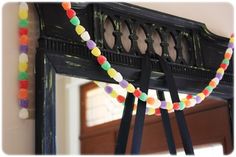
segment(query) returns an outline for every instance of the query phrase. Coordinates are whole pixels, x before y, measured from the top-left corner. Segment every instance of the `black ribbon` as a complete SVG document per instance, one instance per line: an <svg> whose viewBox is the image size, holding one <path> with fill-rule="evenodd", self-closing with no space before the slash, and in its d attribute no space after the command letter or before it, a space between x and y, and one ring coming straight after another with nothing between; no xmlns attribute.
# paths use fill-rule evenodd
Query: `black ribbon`
<svg viewBox="0 0 236 157"><path fill-rule="evenodd" d="M186 122L183 111L178 110L180 111L175 111L175 114L181 137L183 145L185 152L186 155L194 155L194 153L191 139ZM172 102L177 102L181 101L179 100L178 91L175 82L174 78L168 65L164 59L157 55L158 59L159 59L162 70L165 74L165 79L171 96Z"/></svg>

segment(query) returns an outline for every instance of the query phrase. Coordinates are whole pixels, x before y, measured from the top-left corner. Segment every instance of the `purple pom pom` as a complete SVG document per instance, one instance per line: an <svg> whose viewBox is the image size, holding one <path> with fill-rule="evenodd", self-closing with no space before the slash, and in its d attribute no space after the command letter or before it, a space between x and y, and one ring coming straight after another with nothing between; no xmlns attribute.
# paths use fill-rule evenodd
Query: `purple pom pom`
<svg viewBox="0 0 236 157"><path fill-rule="evenodd" d="M219 73L217 73L215 77L219 79L220 81L223 77L223 75Z"/></svg>
<svg viewBox="0 0 236 157"><path fill-rule="evenodd" d="M119 82L119 84L122 88L126 88L128 86L128 82L125 80L121 80L123 81Z"/></svg>
<svg viewBox="0 0 236 157"><path fill-rule="evenodd" d="M24 108L28 108L29 104L29 101L27 100L22 100L24 99L20 100L19 105L20 103L20 107Z"/></svg>
<svg viewBox="0 0 236 157"><path fill-rule="evenodd" d="M96 43L92 40L88 40L87 43L87 47L91 50L96 47Z"/></svg>
<svg viewBox="0 0 236 157"><path fill-rule="evenodd" d="M23 53L27 53L28 51L28 46L26 45L20 45L20 52Z"/></svg>
<svg viewBox="0 0 236 157"><path fill-rule="evenodd" d="M111 93L113 89L111 88L113 87L107 86L106 85L105 90L109 95Z"/></svg>

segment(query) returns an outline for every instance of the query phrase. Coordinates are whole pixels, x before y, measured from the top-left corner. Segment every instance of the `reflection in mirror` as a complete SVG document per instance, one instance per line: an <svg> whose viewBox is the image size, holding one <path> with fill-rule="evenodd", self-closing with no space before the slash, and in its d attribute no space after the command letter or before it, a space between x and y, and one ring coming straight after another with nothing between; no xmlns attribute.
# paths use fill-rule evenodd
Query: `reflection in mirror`
<svg viewBox="0 0 236 157"><path fill-rule="evenodd" d="M56 144L57 154L114 154L114 147L116 139L115 137L118 127L120 123L120 119L122 115L124 106L120 104L115 100L105 93L104 89L100 88L94 83L90 80L82 79L60 75L56 75ZM124 96L127 94L125 90L119 86L114 84L110 85L120 94ZM155 90L150 89L147 95L157 98ZM212 145L217 146L214 150L219 153L222 153L222 147L218 145ZM196 154L201 154L206 152L201 148L195 149ZM167 101L171 101L169 92L164 92L165 98ZM179 94L180 99L186 97L186 94L180 93ZM160 155L169 154L166 152L159 153L161 152L153 154L162 154ZM152 116L148 116L144 119L148 120ZM183 154L183 150L179 152ZM135 100L136 105L138 100ZM211 149L210 145L208 148ZM133 111L133 115L135 114Z"/></svg>
<svg viewBox="0 0 236 157"><path fill-rule="evenodd" d="M79 139L80 131L80 104L79 106L80 99L79 95L80 91L80 86L88 82L90 82L89 80L73 78L74 77L69 77L61 75L56 75L56 146L57 154L79 154L80 152L80 143Z"/></svg>
<svg viewBox="0 0 236 157"><path fill-rule="evenodd" d="M114 148L109 146L105 149L102 148L106 145L112 144L111 146L115 144L115 139L113 136L109 136L109 134L117 131L123 112L124 105L119 103L109 95L105 93L104 89L100 88L94 83L90 80L83 79L60 75L56 74L56 142L57 154L100 154L100 151L109 154L113 154ZM115 84L111 84L112 87L121 95L125 97L127 93L126 94L126 90ZM149 90L147 95L157 98L155 90ZM165 92L165 97L167 101L171 101L169 92ZM180 98L186 96L185 94L180 94ZM134 103L137 104L137 98ZM116 130L110 130L115 127ZM133 116L135 113L133 111ZM104 133L100 131L104 131Z"/></svg>

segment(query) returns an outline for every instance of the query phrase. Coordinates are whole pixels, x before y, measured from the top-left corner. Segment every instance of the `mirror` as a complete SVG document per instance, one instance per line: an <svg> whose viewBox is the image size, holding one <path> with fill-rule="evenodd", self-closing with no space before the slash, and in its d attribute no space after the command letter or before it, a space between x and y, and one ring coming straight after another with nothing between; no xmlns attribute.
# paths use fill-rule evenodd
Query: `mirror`
<svg viewBox="0 0 236 157"><path fill-rule="evenodd" d="M123 113L124 105L119 103L114 99L106 93L104 89L97 86L93 81L85 79L78 78L57 74L56 75L56 142L56 154L77 154L86 153L93 154L100 153L100 151L105 151L102 148L103 145L107 145L106 147L106 151L112 154L113 150L113 147L110 148L108 143L112 143L112 147L115 143L115 138L109 135L116 132L117 130ZM120 94L125 97L127 93L123 88L116 84L111 84L112 87ZM150 89L148 94L156 98L156 94L155 90ZM171 100L169 92L165 92L165 97L168 101L172 101ZM98 131L102 128L109 130L105 132ZM185 94L180 94L180 98L186 96ZM98 145L99 141L103 143L101 146ZM137 98L134 103L137 104ZM133 115L136 114L134 110ZM103 142L104 139L108 141Z"/></svg>

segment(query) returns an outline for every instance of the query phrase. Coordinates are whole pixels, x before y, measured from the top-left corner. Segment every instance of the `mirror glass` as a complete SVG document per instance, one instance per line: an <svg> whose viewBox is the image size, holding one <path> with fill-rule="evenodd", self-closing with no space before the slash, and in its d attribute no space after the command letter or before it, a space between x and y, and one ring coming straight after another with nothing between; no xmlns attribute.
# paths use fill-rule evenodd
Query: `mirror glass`
<svg viewBox="0 0 236 157"><path fill-rule="evenodd" d="M104 89L99 87L91 80L81 79L57 74L56 77L56 134L57 154L86 154L90 152L99 154L103 152L113 154L115 143L115 138L120 122L123 113L124 105L117 102L116 100L106 93ZM127 93L126 90L115 84L111 84L112 87L121 95L125 97ZM157 98L155 90L150 89L147 93L151 96ZM169 92L165 92L165 97L167 101L171 101ZM180 94L180 98L186 96L185 94ZM137 98L134 103L137 104ZM106 145L106 149L102 147Z"/></svg>

